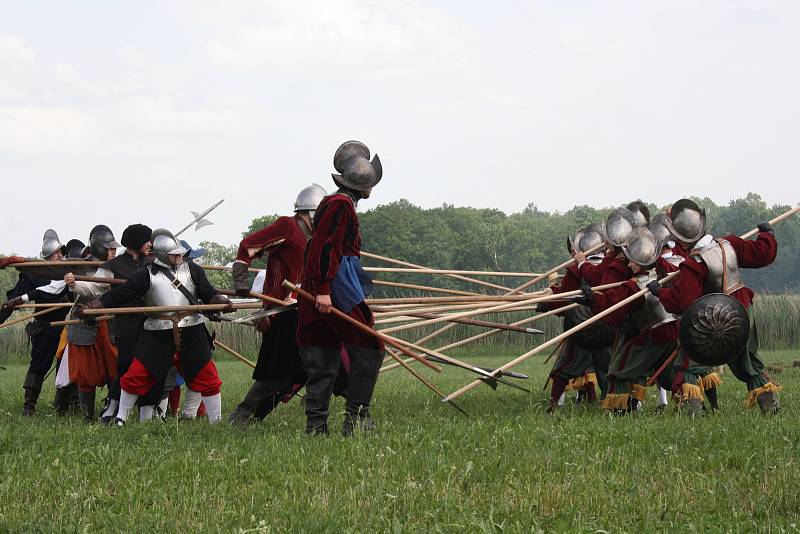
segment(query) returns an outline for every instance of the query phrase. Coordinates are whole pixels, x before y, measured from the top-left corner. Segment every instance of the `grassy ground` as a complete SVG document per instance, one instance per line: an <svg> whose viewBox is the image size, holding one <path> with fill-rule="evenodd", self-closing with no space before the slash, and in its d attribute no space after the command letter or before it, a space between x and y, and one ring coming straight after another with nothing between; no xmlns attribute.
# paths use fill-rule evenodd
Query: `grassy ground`
<svg viewBox="0 0 800 534"><path fill-rule="evenodd" d="M547 368L534 358L518 369L532 374L531 395L505 388L494 392L484 385L462 398L470 419L440 403L401 370L389 372L379 381L374 412L381 426L377 434L346 439L337 436L310 439L302 434L303 416L298 401L281 407L262 423L243 433L224 424L211 427L205 421L131 424L121 429L86 425L77 418L59 419L44 402L34 420L19 417L24 366L9 363L0 372L0 531L119 531L142 532L187 531L471 531L626 531L630 532L707 530L722 531L794 530L800 521L800 434L796 393L800 387L800 368L791 368L796 352L765 353L768 363L784 362L788 368L773 377L785 385L780 416L767 418L741 407L745 388L726 372L721 392L722 414L693 420L672 414L655 415L650 401L643 416L615 418L602 415L594 408L568 406L555 418L544 413L546 394L541 391ZM249 386L249 370L237 362L222 361L224 407L227 414ZM458 370L448 369L433 379L447 392L472 379ZM343 402L334 401L332 423L341 424ZM474 359L481 364L495 364L505 358L485 356ZM51 401L53 394L49 379L42 400Z"/></svg>

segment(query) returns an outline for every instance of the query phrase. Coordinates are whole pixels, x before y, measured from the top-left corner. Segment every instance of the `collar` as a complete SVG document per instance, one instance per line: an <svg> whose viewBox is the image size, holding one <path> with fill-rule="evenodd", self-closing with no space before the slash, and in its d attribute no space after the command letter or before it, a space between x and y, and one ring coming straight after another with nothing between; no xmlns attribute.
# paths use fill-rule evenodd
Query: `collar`
<svg viewBox="0 0 800 534"><path fill-rule="evenodd" d="M359 198L357 193L348 189L340 187L335 194L339 194L345 196L350 199L354 206L357 206Z"/></svg>
<svg viewBox="0 0 800 534"><path fill-rule="evenodd" d="M713 236L709 234L704 235L694 246L692 251L699 250L706 247L706 246L710 245L713 240Z"/></svg>

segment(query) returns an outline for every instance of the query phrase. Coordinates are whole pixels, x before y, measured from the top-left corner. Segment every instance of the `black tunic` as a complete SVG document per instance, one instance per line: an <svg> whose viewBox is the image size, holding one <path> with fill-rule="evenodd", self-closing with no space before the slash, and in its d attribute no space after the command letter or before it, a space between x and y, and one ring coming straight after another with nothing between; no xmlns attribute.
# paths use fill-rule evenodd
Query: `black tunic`
<svg viewBox="0 0 800 534"><path fill-rule="evenodd" d="M135 259L129 254L125 252L102 264L101 267L106 269L112 272L114 278L127 280L137 271L148 264L148 258L142 257ZM143 325L145 318L145 314L122 314L115 317L111 322L110 329L111 335L116 338L123 337L137 337ZM144 302L142 297L132 299L128 305L133 306L144 306Z"/></svg>

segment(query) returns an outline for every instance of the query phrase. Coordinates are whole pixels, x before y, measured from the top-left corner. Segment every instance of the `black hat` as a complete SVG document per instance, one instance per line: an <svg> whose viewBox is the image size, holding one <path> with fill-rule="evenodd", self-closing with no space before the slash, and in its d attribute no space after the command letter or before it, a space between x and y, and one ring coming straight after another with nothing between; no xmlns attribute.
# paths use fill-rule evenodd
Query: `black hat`
<svg viewBox="0 0 800 534"><path fill-rule="evenodd" d="M122 234L121 243L124 247L134 250L138 250L146 243L151 240L152 229L143 224L134 224L127 227Z"/></svg>

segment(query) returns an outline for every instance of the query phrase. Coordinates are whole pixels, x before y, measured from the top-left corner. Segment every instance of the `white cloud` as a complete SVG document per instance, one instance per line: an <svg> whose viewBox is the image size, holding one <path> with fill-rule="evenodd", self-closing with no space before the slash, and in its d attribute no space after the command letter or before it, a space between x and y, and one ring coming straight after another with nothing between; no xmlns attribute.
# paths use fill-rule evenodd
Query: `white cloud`
<svg viewBox="0 0 800 534"><path fill-rule="evenodd" d="M187 109L178 109L171 97L148 97L138 96L126 100L120 104L120 118L126 123L153 133L212 133L224 129L234 128L240 125L241 120L237 113L231 110L218 110L197 108Z"/></svg>
<svg viewBox="0 0 800 534"><path fill-rule="evenodd" d="M466 49L467 33L454 18L443 10L415 0L382 3L365 0L316 0L305 2L285 2L278 0L266 0L261 12L267 14L267 21L235 25L227 35L213 39L206 46L213 61L234 68L251 69L276 68L317 77L322 73L345 77L401 80L410 79L426 80L443 78L465 69L468 63Z"/></svg>
<svg viewBox="0 0 800 534"><path fill-rule="evenodd" d="M5 68L10 67L24 65L32 65L36 59L36 55L33 50L29 47L24 39L10 35L0 35L0 65Z"/></svg>
<svg viewBox="0 0 800 534"><path fill-rule="evenodd" d="M52 154L73 155L90 152L98 130L96 120L87 113L71 108L55 106L50 107L40 106L1 106L0 111L0 151L19 155L40 157Z"/></svg>

